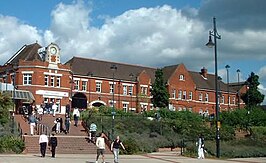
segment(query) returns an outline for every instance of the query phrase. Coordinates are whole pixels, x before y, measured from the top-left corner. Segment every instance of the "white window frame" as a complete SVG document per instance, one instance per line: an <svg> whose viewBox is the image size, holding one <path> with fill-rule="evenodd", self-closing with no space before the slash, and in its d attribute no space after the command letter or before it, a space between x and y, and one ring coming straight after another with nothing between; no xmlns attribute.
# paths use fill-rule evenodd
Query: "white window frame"
<svg viewBox="0 0 266 163"><path fill-rule="evenodd" d="M182 90L179 90L178 93L178 100L181 100L182 98Z"/></svg>
<svg viewBox="0 0 266 163"><path fill-rule="evenodd" d="M189 100L192 100L193 98L193 92L191 90L189 93Z"/></svg>
<svg viewBox="0 0 266 163"><path fill-rule="evenodd" d="M32 74L30 73L27 73L23 74L23 85L32 85Z"/></svg>
<svg viewBox="0 0 266 163"><path fill-rule="evenodd" d="M224 94L221 99L221 104L224 104Z"/></svg>
<svg viewBox="0 0 266 163"><path fill-rule="evenodd" d="M87 91L87 81L82 81L82 89L81 87L82 91Z"/></svg>
<svg viewBox="0 0 266 163"><path fill-rule="evenodd" d="M172 92L172 98L175 99L176 97L176 89L173 89Z"/></svg>
<svg viewBox="0 0 266 163"><path fill-rule="evenodd" d="M122 104L123 106L123 110L124 112L128 112L128 103L124 103Z"/></svg>
<svg viewBox="0 0 266 163"><path fill-rule="evenodd" d="M133 86L129 86L129 90L128 93L129 95L133 95Z"/></svg>
<svg viewBox="0 0 266 163"><path fill-rule="evenodd" d="M127 95L127 85L123 85L123 95Z"/></svg>
<svg viewBox="0 0 266 163"><path fill-rule="evenodd" d="M186 100L187 96L186 95L186 91L183 91L183 95L182 99Z"/></svg>
<svg viewBox="0 0 266 163"><path fill-rule="evenodd" d="M45 80L44 84L45 86L49 86L49 76L47 75L46 74L44 80Z"/></svg>
<svg viewBox="0 0 266 163"><path fill-rule="evenodd" d="M205 102L209 102L209 94L207 92L205 95Z"/></svg>
<svg viewBox="0 0 266 163"><path fill-rule="evenodd" d="M185 76L182 74L179 75L179 80L182 81L184 81L185 80Z"/></svg>
<svg viewBox="0 0 266 163"><path fill-rule="evenodd" d="M61 78L62 77L58 76L56 78L56 87L59 87L57 88L61 87Z"/></svg>
<svg viewBox="0 0 266 163"><path fill-rule="evenodd" d="M113 94L114 90L114 84L113 83L109 83L110 89L110 94Z"/></svg>
<svg viewBox="0 0 266 163"><path fill-rule="evenodd" d="M101 90L102 82L100 82L96 81L96 91L97 93L101 93L102 89Z"/></svg>
<svg viewBox="0 0 266 163"><path fill-rule="evenodd" d="M203 99L203 95L200 91L199 96L199 101L202 101Z"/></svg>
<svg viewBox="0 0 266 163"><path fill-rule="evenodd" d="M53 87L55 86L55 76L51 76L50 79L50 86Z"/></svg>
<svg viewBox="0 0 266 163"><path fill-rule="evenodd" d="M74 80L75 85L74 86L74 90L79 90L79 80Z"/></svg>

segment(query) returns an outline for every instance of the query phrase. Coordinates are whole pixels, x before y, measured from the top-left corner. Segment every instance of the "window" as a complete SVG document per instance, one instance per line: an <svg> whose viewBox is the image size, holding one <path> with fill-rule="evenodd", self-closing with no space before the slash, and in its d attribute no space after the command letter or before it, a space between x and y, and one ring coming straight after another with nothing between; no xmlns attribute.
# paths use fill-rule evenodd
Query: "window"
<svg viewBox="0 0 266 163"><path fill-rule="evenodd" d="M222 96L221 103L224 104L224 96Z"/></svg>
<svg viewBox="0 0 266 163"><path fill-rule="evenodd" d="M208 102L209 101L208 94L207 92L205 95L205 101Z"/></svg>
<svg viewBox="0 0 266 163"><path fill-rule="evenodd" d="M189 95L189 100L192 100L193 98L193 94L190 90Z"/></svg>
<svg viewBox="0 0 266 163"><path fill-rule="evenodd" d="M182 74L180 75L179 76L179 80L183 81L184 79L185 81L184 75Z"/></svg>
<svg viewBox="0 0 266 163"><path fill-rule="evenodd" d="M110 93L112 94L114 90L114 84L110 84Z"/></svg>
<svg viewBox="0 0 266 163"><path fill-rule="evenodd" d="M199 101L202 101L203 97L202 93L199 93Z"/></svg>
<svg viewBox="0 0 266 163"><path fill-rule="evenodd" d="M228 104L231 104L231 97L229 95L228 100Z"/></svg>
<svg viewBox="0 0 266 163"><path fill-rule="evenodd" d="M54 76L51 76L50 81L51 87L54 87Z"/></svg>
<svg viewBox="0 0 266 163"><path fill-rule="evenodd" d="M32 74L23 74L23 85L31 85L32 83Z"/></svg>
<svg viewBox="0 0 266 163"><path fill-rule="evenodd" d="M87 81L82 81L82 91L86 91L87 89Z"/></svg>
<svg viewBox="0 0 266 163"><path fill-rule="evenodd" d="M60 87L61 85L61 77L57 76L56 87Z"/></svg>
<svg viewBox="0 0 266 163"><path fill-rule="evenodd" d="M74 90L79 90L79 80L75 80L74 83L75 83L74 88Z"/></svg>
<svg viewBox="0 0 266 163"><path fill-rule="evenodd" d="M101 92L101 82L96 82L96 92Z"/></svg>
<svg viewBox="0 0 266 163"><path fill-rule="evenodd" d="M172 98L174 98L175 100L176 96L176 90L174 88L172 91Z"/></svg>
<svg viewBox="0 0 266 163"><path fill-rule="evenodd" d="M45 84L44 82L45 86L49 86L49 76L47 75L45 75Z"/></svg>
<svg viewBox="0 0 266 163"><path fill-rule="evenodd" d="M233 104L235 105L236 104L236 100L234 96L233 98Z"/></svg>
<svg viewBox="0 0 266 163"><path fill-rule="evenodd" d="M181 100L182 96L182 90L179 90L178 93L178 99Z"/></svg>
<svg viewBox="0 0 266 163"><path fill-rule="evenodd" d="M127 95L127 86L125 85L123 85L123 95Z"/></svg>
<svg viewBox="0 0 266 163"><path fill-rule="evenodd" d="M123 110L124 112L128 112L128 104L127 103L123 103Z"/></svg>
<svg viewBox="0 0 266 163"><path fill-rule="evenodd" d="M183 91L183 99L186 99L186 91Z"/></svg>
<svg viewBox="0 0 266 163"><path fill-rule="evenodd" d="M141 94L147 95L147 87L141 87Z"/></svg>
<svg viewBox="0 0 266 163"><path fill-rule="evenodd" d="M133 95L133 86L129 86L129 93L128 91L129 95Z"/></svg>

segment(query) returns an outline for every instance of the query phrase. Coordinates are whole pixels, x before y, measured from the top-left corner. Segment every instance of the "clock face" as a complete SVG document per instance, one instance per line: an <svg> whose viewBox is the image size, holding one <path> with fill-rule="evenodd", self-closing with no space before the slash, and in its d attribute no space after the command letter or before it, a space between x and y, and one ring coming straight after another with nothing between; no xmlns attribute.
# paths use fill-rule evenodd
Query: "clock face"
<svg viewBox="0 0 266 163"><path fill-rule="evenodd" d="M55 47L51 47L50 49L50 53L54 55L55 54L57 53L57 49Z"/></svg>

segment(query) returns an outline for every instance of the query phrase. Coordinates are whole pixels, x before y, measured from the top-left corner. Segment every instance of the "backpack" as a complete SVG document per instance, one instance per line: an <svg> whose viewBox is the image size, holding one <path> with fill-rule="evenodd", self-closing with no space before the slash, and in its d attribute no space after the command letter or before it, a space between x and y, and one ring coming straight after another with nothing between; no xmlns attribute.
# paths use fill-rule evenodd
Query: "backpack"
<svg viewBox="0 0 266 163"><path fill-rule="evenodd" d="M50 142L51 145L57 145L57 138L55 137L51 137Z"/></svg>

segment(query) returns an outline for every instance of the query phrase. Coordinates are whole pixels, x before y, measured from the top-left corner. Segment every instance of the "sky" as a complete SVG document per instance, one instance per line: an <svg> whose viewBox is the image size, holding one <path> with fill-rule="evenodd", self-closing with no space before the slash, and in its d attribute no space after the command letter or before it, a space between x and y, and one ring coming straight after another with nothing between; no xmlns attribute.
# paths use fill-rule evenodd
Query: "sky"
<svg viewBox="0 0 266 163"><path fill-rule="evenodd" d="M37 42L42 46L47 46L52 42L58 44L61 50L61 62L66 62L74 56L139 65L157 68L183 63L189 71L199 71L203 67L207 68L209 73L214 73L214 50L204 46L208 41L209 31L213 31L213 17L216 18L217 31L221 37L217 42L218 75L222 77L223 81L227 83L227 72L224 65L229 65L229 82L238 82L237 68L240 70L239 77L240 82L245 81L253 71L259 78L259 90L266 95L266 21L265 0L62 0L0 0L0 66L4 63L24 45Z"/></svg>

